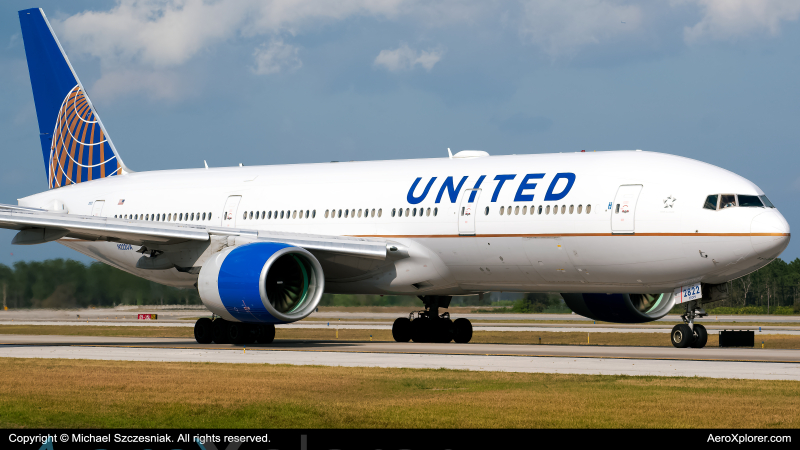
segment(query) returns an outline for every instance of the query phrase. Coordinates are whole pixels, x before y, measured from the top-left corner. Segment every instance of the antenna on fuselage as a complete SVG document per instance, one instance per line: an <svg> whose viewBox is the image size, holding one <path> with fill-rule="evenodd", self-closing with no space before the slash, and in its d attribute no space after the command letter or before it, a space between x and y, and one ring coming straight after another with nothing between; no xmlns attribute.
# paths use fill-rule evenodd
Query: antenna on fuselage
<svg viewBox="0 0 800 450"><path fill-rule="evenodd" d="M205 159L204 161L205 169L208 169L209 168L207 163Z"/></svg>
<svg viewBox="0 0 800 450"><path fill-rule="evenodd" d="M453 155L450 148L447 148L449 157L449 159L452 159L453 157Z"/></svg>

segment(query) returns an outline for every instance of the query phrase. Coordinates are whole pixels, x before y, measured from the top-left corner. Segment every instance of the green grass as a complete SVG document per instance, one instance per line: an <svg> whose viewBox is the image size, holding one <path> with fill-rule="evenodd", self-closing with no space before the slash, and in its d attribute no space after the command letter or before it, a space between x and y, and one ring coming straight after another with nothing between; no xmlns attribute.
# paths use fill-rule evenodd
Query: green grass
<svg viewBox="0 0 800 450"><path fill-rule="evenodd" d="M8 358L0 368L0 427L5 428L137 428L141 427L198 428L509 428L567 427L612 428L793 428L800 427L800 382L682 378L508 373L443 370L362 368L240 364L138 362ZM691 405L672 415L677 405Z"/></svg>

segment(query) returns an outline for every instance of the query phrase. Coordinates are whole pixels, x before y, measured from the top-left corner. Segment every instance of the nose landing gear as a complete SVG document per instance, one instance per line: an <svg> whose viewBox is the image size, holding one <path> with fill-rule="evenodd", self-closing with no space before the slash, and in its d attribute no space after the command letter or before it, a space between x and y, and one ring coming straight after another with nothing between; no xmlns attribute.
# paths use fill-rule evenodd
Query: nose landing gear
<svg viewBox="0 0 800 450"><path fill-rule="evenodd" d="M411 313L408 318L402 317L395 320L392 329L393 338L398 342L417 342L448 343L452 341L459 343L467 343L471 340L473 332L471 322L463 317L452 321L448 311L440 315L438 311L439 307L449 307L450 297L442 296L419 296L425 305L425 310Z"/></svg>
<svg viewBox="0 0 800 450"><path fill-rule="evenodd" d="M697 348L702 348L707 344L708 336L706 328L700 324L694 324L694 318L703 317L707 315L706 311L699 305L697 301L691 301L684 304L685 312L681 317L684 323L674 326L671 333L671 341L674 347L679 348L684 348L688 347Z"/></svg>

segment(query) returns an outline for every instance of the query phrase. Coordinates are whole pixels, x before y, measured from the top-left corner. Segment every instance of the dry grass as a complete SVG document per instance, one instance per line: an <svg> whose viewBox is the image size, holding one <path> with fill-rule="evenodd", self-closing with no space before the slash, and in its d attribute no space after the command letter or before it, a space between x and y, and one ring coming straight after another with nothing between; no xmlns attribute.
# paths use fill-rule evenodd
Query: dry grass
<svg viewBox="0 0 800 450"><path fill-rule="evenodd" d="M472 372L467 371L232 364L23 359L4 359L0 371L0 428L29 427L75 427L274 428L530 428L541 427L800 428L800 382L715 379ZM691 405L672 415L676 405Z"/></svg>
<svg viewBox="0 0 800 450"><path fill-rule="evenodd" d="M589 334L581 332L541 332L535 331L475 331L471 343L525 344L570 345L586 345L588 340L588 345L671 347L668 333L593 333ZM33 325L0 325L0 343L4 334L127 337L158 337L193 338L193 329L186 327L128 327ZM339 329L337 339L335 327L325 328L293 329L279 328L276 334L277 340L331 340L354 341L393 341L390 330L381 330ZM800 349L800 335L756 335L756 347L760 347L763 340L765 348ZM718 347L718 335L710 335L707 346Z"/></svg>

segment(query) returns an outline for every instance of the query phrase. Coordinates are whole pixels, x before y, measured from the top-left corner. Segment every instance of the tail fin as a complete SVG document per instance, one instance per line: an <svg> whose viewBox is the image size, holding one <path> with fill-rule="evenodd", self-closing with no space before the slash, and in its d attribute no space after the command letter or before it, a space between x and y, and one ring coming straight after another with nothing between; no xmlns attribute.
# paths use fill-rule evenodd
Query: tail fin
<svg viewBox="0 0 800 450"><path fill-rule="evenodd" d="M38 8L19 11L19 16L39 126L41 144L48 182L50 189L130 172L124 165L52 29L43 11Z"/></svg>

